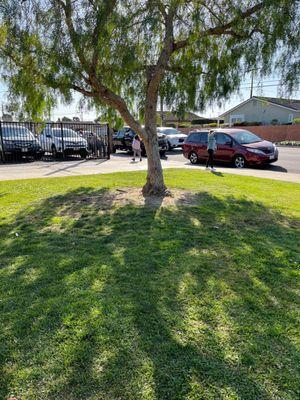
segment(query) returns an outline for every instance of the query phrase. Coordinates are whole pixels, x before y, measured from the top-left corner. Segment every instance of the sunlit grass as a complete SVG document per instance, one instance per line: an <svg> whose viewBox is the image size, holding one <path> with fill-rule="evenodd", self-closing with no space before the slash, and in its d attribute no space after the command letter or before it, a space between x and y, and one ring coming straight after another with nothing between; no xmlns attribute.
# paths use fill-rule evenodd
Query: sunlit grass
<svg viewBox="0 0 300 400"><path fill-rule="evenodd" d="M191 206L155 207L109 204L107 194L110 188L136 186L143 184L144 172L71 178L6 182L0 184L0 266L1 310L0 353L2 369L0 380L0 399L13 395L23 400L136 399L298 399L299 391L299 185L226 175L222 177L193 171L175 171L165 173L168 186L197 190L197 202ZM74 202L77 196L84 200Z"/></svg>

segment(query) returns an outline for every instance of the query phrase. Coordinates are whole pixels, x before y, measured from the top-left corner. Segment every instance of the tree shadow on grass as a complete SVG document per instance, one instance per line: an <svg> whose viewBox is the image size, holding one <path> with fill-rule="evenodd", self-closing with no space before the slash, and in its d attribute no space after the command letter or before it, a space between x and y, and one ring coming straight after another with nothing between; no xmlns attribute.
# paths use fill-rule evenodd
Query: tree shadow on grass
<svg viewBox="0 0 300 400"><path fill-rule="evenodd" d="M217 198L204 193L186 195L186 202L197 206L160 207L160 203L139 207L129 203L116 207L114 195L105 189L80 188L65 195L52 198L30 206L17 216L13 224L3 226L1 233L2 246L1 251L1 361L3 368L0 396L4 398L12 393L24 399L207 399L237 398L244 399L297 399L297 367L300 358L295 345L297 328L296 305L297 299L295 273L297 258L297 222L266 208L261 204L233 198ZM19 232L19 238L12 236L15 231Z"/></svg>

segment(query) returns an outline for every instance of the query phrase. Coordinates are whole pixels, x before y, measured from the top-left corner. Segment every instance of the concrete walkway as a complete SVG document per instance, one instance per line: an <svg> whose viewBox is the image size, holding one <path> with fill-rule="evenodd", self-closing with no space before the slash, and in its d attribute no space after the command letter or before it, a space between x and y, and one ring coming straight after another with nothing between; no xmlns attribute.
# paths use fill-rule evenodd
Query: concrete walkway
<svg viewBox="0 0 300 400"><path fill-rule="evenodd" d="M111 160L105 161L101 160L82 160L62 161L35 162L12 164L0 164L0 180L24 179L84 175L109 173L127 171L147 170L147 162L145 158L142 162L134 162L126 155L119 154L111 156ZM225 174L227 173L264 178L300 183L300 174L274 171L266 169L250 168L240 169L225 167L217 167L217 171ZM204 165L191 165L188 160L162 160L163 169L170 168L185 168L197 170L204 170Z"/></svg>

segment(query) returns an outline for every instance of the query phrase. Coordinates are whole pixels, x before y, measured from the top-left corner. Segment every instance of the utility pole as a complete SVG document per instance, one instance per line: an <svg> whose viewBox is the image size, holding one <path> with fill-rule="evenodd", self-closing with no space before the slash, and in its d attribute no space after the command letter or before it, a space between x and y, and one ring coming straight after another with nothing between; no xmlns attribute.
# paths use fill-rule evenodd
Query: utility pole
<svg viewBox="0 0 300 400"><path fill-rule="evenodd" d="M163 97L164 96L160 95L160 106L161 122L161 126L164 126L164 121L163 106Z"/></svg>
<svg viewBox="0 0 300 400"><path fill-rule="evenodd" d="M48 122L51 122L51 106L49 106L47 112L48 110Z"/></svg>
<svg viewBox="0 0 300 400"><path fill-rule="evenodd" d="M83 121L83 103L82 105L80 102L79 107L80 120Z"/></svg>
<svg viewBox="0 0 300 400"><path fill-rule="evenodd" d="M253 92L254 80L254 71L256 70L252 69L251 72L251 81L250 94L250 98L254 97L253 96Z"/></svg>

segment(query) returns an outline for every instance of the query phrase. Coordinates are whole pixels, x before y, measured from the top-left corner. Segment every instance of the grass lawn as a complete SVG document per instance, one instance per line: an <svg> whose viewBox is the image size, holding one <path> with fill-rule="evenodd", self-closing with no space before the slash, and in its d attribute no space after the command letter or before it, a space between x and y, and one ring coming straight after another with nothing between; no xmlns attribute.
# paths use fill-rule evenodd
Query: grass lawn
<svg viewBox="0 0 300 400"><path fill-rule="evenodd" d="M258 399L300 399L299 352L299 299L300 185L275 181L186 170L166 170L165 174L168 187L194 190L195 204L165 207L128 204L112 204L110 190L117 187L139 187L144 182L145 173L141 172L62 178L0 182L0 360L2 371L0 377L0 400L13 395L19 400L78 400L157 399L161 400Z"/></svg>

